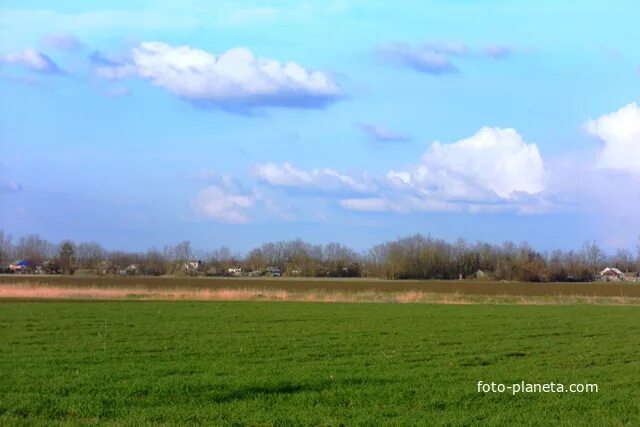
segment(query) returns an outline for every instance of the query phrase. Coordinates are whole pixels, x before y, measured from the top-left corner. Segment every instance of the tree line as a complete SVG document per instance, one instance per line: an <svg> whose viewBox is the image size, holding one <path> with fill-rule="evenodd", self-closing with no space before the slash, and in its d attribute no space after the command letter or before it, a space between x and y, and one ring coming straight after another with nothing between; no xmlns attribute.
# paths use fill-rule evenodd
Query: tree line
<svg viewBox="0 0 640 427"><path fill-rule="evenodd" d="M458 240L452 243L444 240L418 234L375 245L368 250L359 252L339 243L313 245L300 239L265 243L243 255L224 247L209 251L195 250L188 240L159 249L153 248L143 252L112 251L94 242L77 243L68 240L57 243L50 242L37 235L26 235L15 240L9 235L0 230L0 265L5 268L13 260L24 259L32 266L40 266L40 272L51 273L124 274L171 275L189 274L196 275L221 275L238 274L239 270L254 275L264 274L268 268L276 268L286 276L319 277L364 277L394 279L451 279L468 278L540 282L547 281L589 281L604 267L615 267L624 272L640 271L640 245L635 255L624 248L609 255L594 242L585 243L579 250L539 252L526 243L516 244L510 242L495 244ZM194 267L189 261L200 260ZM135 266L133 271L126 268Z"/></svg>

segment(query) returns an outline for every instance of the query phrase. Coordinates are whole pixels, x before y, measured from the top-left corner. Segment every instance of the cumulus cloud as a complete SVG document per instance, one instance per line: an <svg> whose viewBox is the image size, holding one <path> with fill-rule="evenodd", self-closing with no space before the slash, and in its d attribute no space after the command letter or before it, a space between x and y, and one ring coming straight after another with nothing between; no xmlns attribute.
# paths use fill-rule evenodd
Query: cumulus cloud
<svg viewBox="0 0 640 427"><path fill-rule="evenodd" d="M47 47L55 49L62 51L69 52L77 50L83 46L83 43L76 37L70 34L64 33L53 33L47 35L42 39L42 43Z"/></svg>
<svg viewBox="0 0 640 427"><path fill-rule="evenodd" d="M398 185L406 185L414 187L427 194L433 193L446 195L446 197L471 200L486 199L496 197L506 199L520 192L534 194L542 191L544 170L543 161L535 144L527 144L516 130L485 127L471 137L449 144L433 143L428 151L423 156L419 164L408 170L388 172L388 178Z"/></svg>
<svg viewBox="0 0 640 427"><path fill-rule="evenodd" d="M288 163L278 164L270 163L255 166L253 173L258 179L273 186L315 189L326 191L342 191L346 190L350 191L363 192L371 191L374 187L364 177L360 179L352 176L340 173L332 169L327 168L308 171L302 170L294 167Z"/></svg>
<svg viewBox="0 0 640 427"><path fill-rule="evenodd" d="M516 130L484 127L471 137L449 144L433 143L418 164L404 170L391 170L386 176L388 184L381 195L371 198L357 198L341 200L341 205L347 209L367 211L394 211L399 212L422 211L495 211L513 209L523 212L535 210L528 204L539 203L538 196L544 189L544 165L536 144L527 144Z"/></svg>
<svg viewBox="0 0 640 427"><path fill-rule="evenodd" d="M234 48L220 55L187 46L174 46L159 42L143 42L133 48L127 61L123 63L104 64L97 69L98 76L109 79L119 79L135 77L146 80L198 106L207 107L219 107L229 110L243 110L263 106L275 106L309 108L320 108L339 99L342 95L341 90L328 73L308 70L295 62L283 63L276 60L256 58L250 50L243 48Z"/></svg>
<svg viewBox="0 0 640 427"><path fill-rule="evenodd" d="M397 142L408 141L410 138L405 134L398 132L393 131L383 126L369 123L364 123L361 122L354 124L359 128L368 136L376 141L381 142Z"/></svg>
<svg viewBox="0 0 640 427"><path fill-rule="evenodd" d="M61 69L53 60L43 53L40 52L33 49L27 49L22 51L9 53L0 55L0 64L13 65L17 65L22 66L32 71L48 74L57 74L61 73Z"/></svg>
<svg viewBox="0 0 640 427"><path fill-rule="evenodd" d="M255 205L256 199L254 195L241 194L229 186L222 184L214 184L205 188L198 193L192 204L195 211L202 216L224 223L244 223L248 222L247 210Z"/></svg>
<svg viewBox="0 0 640 427"><path fill-rule="evenodd" d="M597 161L597 166L604 169L611 169L640 174L640 108L635 102L627 105L612 113L605 114L594 120L589 120L585 125L588 132L601 140L604 144Z"/></svg>

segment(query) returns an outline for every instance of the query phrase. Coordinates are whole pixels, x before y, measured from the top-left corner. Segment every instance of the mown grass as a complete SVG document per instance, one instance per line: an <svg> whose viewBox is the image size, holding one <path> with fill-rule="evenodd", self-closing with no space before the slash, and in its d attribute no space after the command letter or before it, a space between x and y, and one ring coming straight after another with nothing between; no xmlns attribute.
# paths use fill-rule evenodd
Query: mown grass
<svg viewBox="0 0 640 427"><path fill-rule="evenodd" d="M291 303L278 302L7 302L0 302L0 424L58 424L103 423L117 425L157 424L268 425L636 425L640 424L640 311L637 307L569 306L339 304ZM598 383L598 394L478 394L475 387L478 382Z"/></svg>

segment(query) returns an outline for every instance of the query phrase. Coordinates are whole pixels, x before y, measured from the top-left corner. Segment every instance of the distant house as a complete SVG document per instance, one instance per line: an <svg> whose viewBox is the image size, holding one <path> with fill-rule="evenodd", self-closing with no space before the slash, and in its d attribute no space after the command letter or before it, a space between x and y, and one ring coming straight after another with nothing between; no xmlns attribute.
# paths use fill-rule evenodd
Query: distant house
<svg viewBox="0 0 640 427"><path fill-rule="evenodd" d="M198 275L202 269L203 267L203 262L200 260L188 260L183 262L181 268L183 273L190 275Z"/></svg>
<svg viewBox="0 0 640 427"><path fill-rule="evenodd" d="M18 260L14 262L9 265L9 270L13 273L20 273L28 271L30 269L31 265L28 260L22 259L24 260Z"/></svg>
<svg viewBox="0 0 640 427"><path fill-rule="evenodd" d="M277 267L271 266L266 269L266 274L271 276L274 277L281 277L282 273L281 269Z"/></svg>
<svg viewBox="0 0 640 427"><path fill-rule="evenodd" d="M616 268L612 268L608 267L604 269L599 273L599 279L605 281L620 281L624 280L624 273L620 270Z"/></svg>
<svg viewBox="0 0 640 427"><path fill-rule="evenodd" d="M232 276L240 276L244 273L243 272L242 268L238 267L233 267L235 268L228 268L227 273Z"/></svg>
<svg viewBox="0 0 640 427"><path fill-rule="evenodd" d="M190 272L195 272L200 270L202 266L203 262L200 260L194 260L190 261L185 261L183 267L185 271Z"/></svg>
<svg viewBox="0 0 640 427"><path fill-rule="evenodd" d="M132 264L123 269L124 270L120 270L120 274L123 275L135 275L139 274L139 270L140 271L138 266L134 264Z"/></svg>

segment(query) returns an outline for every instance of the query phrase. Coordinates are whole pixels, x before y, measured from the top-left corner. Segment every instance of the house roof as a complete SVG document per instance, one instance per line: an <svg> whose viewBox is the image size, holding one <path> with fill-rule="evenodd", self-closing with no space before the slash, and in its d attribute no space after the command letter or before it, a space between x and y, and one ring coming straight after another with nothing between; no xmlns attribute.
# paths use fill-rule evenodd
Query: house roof
<svg viewBox="0 0 640 427"><path fill-rule="evenodd" d="M18 260L12 263L11 265L16 266L27 267L29 264L28 260L24 260L24 259L22 260Z"/></svg>
<svg viewBox="0 0 640 427"><path fill-rule="evenodd" d="M600 272L600 275L612 274L619 275L617 276L623 275L622 271L616 268L612 268L608 267L606 268Z"/></svg>

